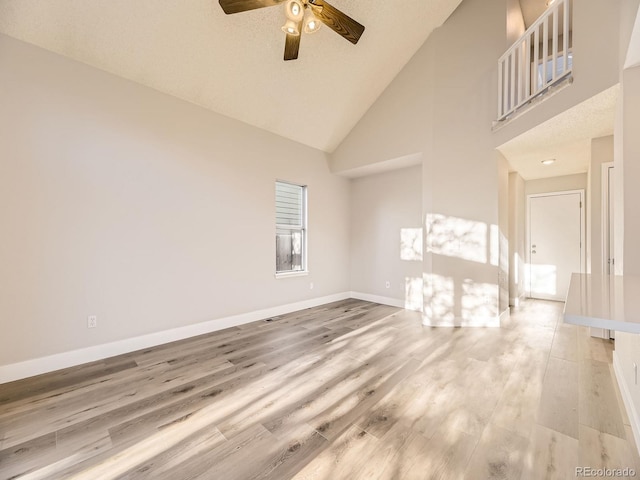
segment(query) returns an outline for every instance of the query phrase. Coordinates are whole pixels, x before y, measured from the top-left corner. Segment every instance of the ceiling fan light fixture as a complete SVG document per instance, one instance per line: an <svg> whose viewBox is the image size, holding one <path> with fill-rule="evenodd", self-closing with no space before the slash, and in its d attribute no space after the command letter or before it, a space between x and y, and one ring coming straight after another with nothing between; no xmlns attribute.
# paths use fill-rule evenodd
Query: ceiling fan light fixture
<svg viewBox="0 0 640 480"><path fill-rule="evenodd" d="M299 32L298 26L296 22L290 19L287 19L282 29L286 34L297 36L300 35L300 30Z"/></svg>
<svg viewBox="0 0 640 480"><path fill-rule="evenodd" d="M304 24L304 33L313 33L319 30L322 24L314 14L312 10L308 7L306 18Z"/></svg>
<svg viewBox="0 0 640 480"><path fill-rule="evenodd" d="M304 8L302 3L298 0L289 0L286 5L285 10L286 17L290 20L294 22L299 22L303 19L304 13Z"/></svg>

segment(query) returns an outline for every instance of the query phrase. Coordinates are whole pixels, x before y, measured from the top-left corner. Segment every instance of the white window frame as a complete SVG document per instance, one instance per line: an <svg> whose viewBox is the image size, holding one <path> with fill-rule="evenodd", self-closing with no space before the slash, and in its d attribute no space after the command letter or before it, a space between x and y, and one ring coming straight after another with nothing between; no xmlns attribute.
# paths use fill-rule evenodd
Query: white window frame
<svg viewBox="0 0 640 480"><path fill-rule="evenodd" d="M293 230L299 230L302 234L302 252L301 256L302 266L302 270L288 271L277 271L277 260L276 265L275 278L284 278L300 276L304 276L309 274L308 267L308 211L307 207L308 203L308 186L288 181L276 179L275 184L280 183L302 188L302 224L298 226L294 225L289 225L275 224L276 233L278 229ZM275 244L273 251L276 251Z"/></svg>

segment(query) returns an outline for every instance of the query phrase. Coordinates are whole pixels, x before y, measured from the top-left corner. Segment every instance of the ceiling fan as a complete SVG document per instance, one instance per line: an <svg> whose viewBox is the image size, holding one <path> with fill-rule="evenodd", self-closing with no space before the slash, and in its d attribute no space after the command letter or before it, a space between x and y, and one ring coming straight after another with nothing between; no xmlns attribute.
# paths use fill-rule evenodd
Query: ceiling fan
<svg viewBox="0 0 640 480"><path fill-rule="evenodd" d="M260 8L274 6L285 2L286 23L282 28L286 35L284 54L284 61L298 59L301 32L312 33L318 30L323 23L352 43L356 44L364 31L365 27L323 0L218 0L226 15Z"/></svg>

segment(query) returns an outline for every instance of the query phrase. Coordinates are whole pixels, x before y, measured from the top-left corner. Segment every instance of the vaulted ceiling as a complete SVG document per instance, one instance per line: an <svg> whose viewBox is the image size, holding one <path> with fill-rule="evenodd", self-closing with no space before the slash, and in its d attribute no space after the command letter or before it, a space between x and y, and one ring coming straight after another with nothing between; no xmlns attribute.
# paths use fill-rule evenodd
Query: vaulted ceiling
<svg viewBox="0 0 640 480"><path fill-rule="evenodd" d="M208 109L327 152L332 152L385 88L424 42L430 33L450 16L462 0L416 0L373 2L350 0L331 0L332 4L365 26L366 30L359 43L354 46L325 26L318 33L302 36L299 60L283 62L284 36L281 28L285 18L283 5L226 16L216 0L0 0L0 32L199 105Z"/></svg>
<svg viewBox="0 0 640 480"><path fill-rule="evenodd" d="M547 8L547 0L519 0L520 5L524 22L526 28L530 27L545 11Z"/></svg>

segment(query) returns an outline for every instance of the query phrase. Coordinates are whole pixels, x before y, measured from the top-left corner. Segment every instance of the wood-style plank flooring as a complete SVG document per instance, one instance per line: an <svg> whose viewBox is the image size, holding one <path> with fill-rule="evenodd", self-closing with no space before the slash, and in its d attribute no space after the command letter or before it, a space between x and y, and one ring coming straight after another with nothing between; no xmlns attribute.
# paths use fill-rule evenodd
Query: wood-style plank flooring
<svg viewBox="0 0 640 480"><path fill-rule="evenodd" d="M589 337L586 329L562 323L560 303L529 301L500 329L440 329L423 327L418 313L356 300L347 300L0 386L0 478L45 479L252 479L572 479L578 466L640 469L640 462L611 368L612 342Z"/></svg>

